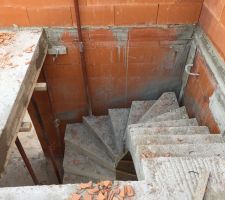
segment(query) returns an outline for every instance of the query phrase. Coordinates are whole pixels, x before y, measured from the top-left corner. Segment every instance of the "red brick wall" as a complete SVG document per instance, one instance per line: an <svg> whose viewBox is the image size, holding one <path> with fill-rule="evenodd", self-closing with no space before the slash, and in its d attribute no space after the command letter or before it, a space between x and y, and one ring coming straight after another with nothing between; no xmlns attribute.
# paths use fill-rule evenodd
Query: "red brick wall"
<svg viewBox="0 0 225 200"><path fill-rule="evenodd" d="M218 133L220 132L218 126L213 117L209 107L209 99L212 95L217 86L217 84L213 77L213 76L207 66L200 52L198 51L195 58L194 65L192 69L192 72L201 74L199 75L201 76L190 76L188 82L187 86L185 90L184 99L184 103L188 111L190 117L196 117L200 125L204 125L209 127L211 133Z"/></svg>
<svg viewBox="0 0 225 200"><path fill-rule="evenodd" d="M203 0L79 0L81 7L80 6L81 14L81 21L83 25L119 25L142 24L192 24L198 22ZM74 12L73 0L0 0L0 26L9 26L13 24L16 24L20 26L72 26L76 24Z"/></svg>
<svg viewBox="0 0 225 200"><path fill-rule="evenodd" d="M225 0L205 0L200 19L200 25L203 29L204 31L209 37L214 44L218 51L220 52L224 59L225 59Z"/></svg>
<svg viewBox="0 0 225 200"><path fill-rule="evenodd" d="M184 101L188 109L189 114L193 117L197 117L200 124L209 126L212 133L218 133L219 129L215 121L209 108L209 98L213 93L217 85L217 84L199 51L196 56L194 66L192 70L196 72L200 73L200 77L190 77L189 81L186 89ZM223 58L225 59L225 0L204 0L204 2L201 14L199 23L203 30L209 38Z"/></svg>

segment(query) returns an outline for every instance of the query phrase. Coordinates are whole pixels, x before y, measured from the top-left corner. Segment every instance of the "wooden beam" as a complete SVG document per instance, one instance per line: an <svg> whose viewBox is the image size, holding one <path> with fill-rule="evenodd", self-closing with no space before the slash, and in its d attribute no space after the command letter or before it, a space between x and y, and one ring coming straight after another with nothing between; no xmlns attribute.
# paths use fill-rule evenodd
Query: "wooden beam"
<svg viewBox="0 0 225 200"><path fill-rule="evenodd" d="M43 91L47 91L47 83L36 83L34 90L35 91L42 92Z"/></svg>
<svg viewBox="0 0 225 200"><path fill-rule="evenodd" d="M19 132L30 132L32 128L32 123L30 122L22 122L20 127Z"/></svg>
<svg viewBox="0 0 225 200"><path fill-rule="evenodd" d="M2 69L1 69L0 73L2 78L0 82L0 91L1 95L8 98L0 98L0 105L7 105L5 106L0 106L0 114L1 112L0 121L1 121L0 126L0 176L4 169L7 164L9 156L10 150L17 137L19 130L32 95L46 56L48 47L47 38L46 33L40 28L35 29L26 29L12 32L13 36L13 40L6 45L3 50L10 53L10 55L23 55L18 59L12 59L10 65ZM10 84L7 88L7 86L10 82ZM18 64L18 60L20 61Z"/></svg>

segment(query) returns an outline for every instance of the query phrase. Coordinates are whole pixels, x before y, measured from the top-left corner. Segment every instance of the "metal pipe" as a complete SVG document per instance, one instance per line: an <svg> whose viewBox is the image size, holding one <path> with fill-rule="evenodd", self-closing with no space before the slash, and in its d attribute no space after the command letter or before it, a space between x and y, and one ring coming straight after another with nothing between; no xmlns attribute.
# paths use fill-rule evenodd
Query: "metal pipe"
<svg viewBox="0 0 225 200"><path fill-rule="evenodd" d="M47 73L45 69L45 67L43 67L43 74L46 84L47 82L48 91L47 89L48 98L50 106L51 111L54 119L54 125L56 132L57 141L61 151L62 156L64 152L64 142L62 138L61 137L59 126L60 126L60 120L58 119L57 118L55 111L55 109L53 107L53 99L51 91L52 91L51 86L48 81L48 78Z"/></svg>
<svg viewBox="0 0 225 200"><path fill-rule="evenodd" d="M82 35L81 25L80 18L79 1L80 0L74 0L75 13L76 17L77 26L78 36L79 47L80 53L81 66L82 68L83 78L85 90L85 93L88 105L88 110L90 117L92 114L92 105L90 92L89 83L87 75L87 67L85 58L84 49L84 45Z"/></svg>
<svg viewBox="0 0 225 200"><path fill-rule="evenodd" d="M34 108L36 116L37 119L41 128L41 132L44 139L44 145L46 148L50 157L50 159L52 163L53 168L54 170L59 183L60 184L62 184L62 180L60 175L59 170L57 166L57 164L54 157L53 151L50 145L50 140L49 142L48 136L46 132L45 128L40 112L37 104L33 97L31 98L31 102Z"/></svg>
<svg viewBox="0 0 225 200"><path fill-rule="evenodd" d="M29 160L26 154L20 141L18 137L17 136L15 143L25 164L33 181L35 185L39 185L40 184L36 176Z"/></svg>

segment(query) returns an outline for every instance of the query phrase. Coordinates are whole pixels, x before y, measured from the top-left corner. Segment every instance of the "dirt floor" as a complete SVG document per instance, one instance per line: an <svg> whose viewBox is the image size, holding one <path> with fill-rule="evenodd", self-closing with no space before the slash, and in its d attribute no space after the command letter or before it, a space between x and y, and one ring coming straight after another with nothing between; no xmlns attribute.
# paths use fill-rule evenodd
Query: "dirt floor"
<svg viewBox="0 0 225 200"><path fill-rule="evenodd" d="M32 166L39 181L41 185L44 184L53 184L57 183L57 182L54 175L51 171L51 165L46 160L39 142L34 129L33 127L31 132L22 132L18 134L18 136L30 161ZM16 145L14 144L11 151L9 162L8 164L5 172L0 180L0 187L25 186L29 186L34 185L32 180L26 167L18 150L17 149ZM31 121L30 120L28 113L25 117L26 121Z"/></svg>

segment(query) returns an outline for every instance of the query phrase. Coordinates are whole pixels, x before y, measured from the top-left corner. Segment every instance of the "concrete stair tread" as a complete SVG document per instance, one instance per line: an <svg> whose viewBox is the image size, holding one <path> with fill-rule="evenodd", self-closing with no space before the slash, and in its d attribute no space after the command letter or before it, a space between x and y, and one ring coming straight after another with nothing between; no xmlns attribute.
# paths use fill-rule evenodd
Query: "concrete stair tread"
<svg viewBox="0 0 225 200"><path fill-rule="evenodd" d="M221 135L203 134L182 135L154 135L142 134L140 135L131 135L131 142L130 147L132 144L132 152L134 152L136 151L136 147L140 145L140 146L145 145L160 145L179 144L202 144L219 143L223 143L224 141L223 137Z"/></svg>
<svg viewBox="0 0 225 200"><path fill-rule="evenodd" d="M185 126L175 127L167 126L169 127L164 126L164 127L147 127L136 128L130 129L130 130L128 135L132 137L134 134L134 136L139 135L185 135L202 134L210 134L208 127L204 126Z"/></svg>
<svg viewBox="0 0 225 200"><path fill-rule="evenodd" d="M174 92L166 92L168 93L163 93L161 96L150 108L139 120L138 122L141 123L147 122L153 118L164 113L169 112L175 109L179 108L179 104L178 104L176 96Z"/></svg>
<svg viewBox="0 0 225 200"><path fill-rule="evenodd" d="M115 142L114 134L112 129L110 120L109 116L92 116L90 117L83 117L83 119L84 123L88 126L91 131L98 136L98 137L106 147L110 156L114 159L117 159L118 155L119 157Z"/></svg>
<svg viewBox="0 0 225 200"><path fill-rule="evenodd" d="M216 199L220 200L224 199L224 195L225 181L225 158L219 157L194 158L192 157L183 157L179 158L154 158L142 161L143 170L142 171L141 179L145 179L148 184L152 185L149 187L154 188L155 194L163 192L164 193L163 197L167 196L169 198L159 198L162 199L186 199L190 200L194 199L194 194L195 196L197 186L199 182L199 179L204 172L206 170L210 172L210 175L205 193L204 199Z"/></svg>
<svg viewBox="0 0 225 200"><path fill-rule="evenodd" d="M192 119L187 119L175 120L165 121L157 122L141 123L129 125L127 128L127 132L128 132L132 129L143 128L162 127L174 127L191 126L198 126L198 123L196 119L194 118Z"/></svg>
<svg viewBox="0 0 225 200"><path fill-rule="evenodd" d="M137 149L136 156L140 157L142 159L154 157L186 157L184 156L191 157L204 157L217 156L221 156L225 157L225 144L223 143L211 143L209 144L177 144L157 145L146 145L138 146Z"/></svg>
<svg viewBox="0 0 225 200"><path fill-rule="evenodd" d="M77 175L69 173L70 172L64 172L63 183L64 184L70 184L81 183L85 183L91 181L96 182L96 184L99 180L98 179L94 179L90 177L82 176Z"/></svg>
<svg viewBox="0 0 225 200"><path fill-rule="evenodd" d="M157 122L164 121L184 119L189 119L187 112L185 107L181 107L179 108L178 108L169 112L163 114L153 118L147 122Z"/></svg>
<svg viewBox="0 0 225 200"><path fill-rule="evenodd" d="M64 167L64 171L73 174L81 176L83 176L101 180L114 180L116 175L115 172L115 171L110 170L103 167L86 156L78 153L80 152L69 151L65 151L63 166Z"/></svg>
<svg viewBox="0 0 225 200"><path fill-rule="evenodd" d="M122 108L124 109L109 109L109 115L113 131L116 143L117 148L119 152L119 154L122 154L124 145L123 145L125 130L126 132L127 123L129 115L130 109Z"/></svg>
<svg viewBox="0 0 225 200"><path fill-rule="evenodd" d="M145 139L149 138L150 141L155 139L156 140L161 137L166 136L169 138L168 142L173 141L173 137L174 139L179 136L181 137L186 135L187 136L191 138L192 138L193 135L205 135L210 136L210 133L208 127L204 126L184 126L180 127L162 127L142 128L135 128L130 130L127 136L127 140L126 142L127 146L130 151L130 152L134 152L134 150L138 141L148 142L146 141L148 140L144 141L144 137Z"/></svg>
<svg viewBox="0 0 225 200"><path fill-rule="evenodd" d="M89 130L85 125L78 123L76 124L71 124L67 125L66 129L65 140L65 147L66 151L68 150L75 151L73 152L78 151L81 153L90 157L97 162L102 165L109 168L114 168L115 164L115 163L107 153L106 154L107 150L103 143L91 132Z"/></svg>
<svg viewBox="0 0 225 200"><path fill-rule="evenodd" d="M128 120L127 124L129 125L132 124L137 123L141 117L145 114L146 111L150 109L150 107L157 101L152 100L150 101L133 101L131 107Z"/></svg>

